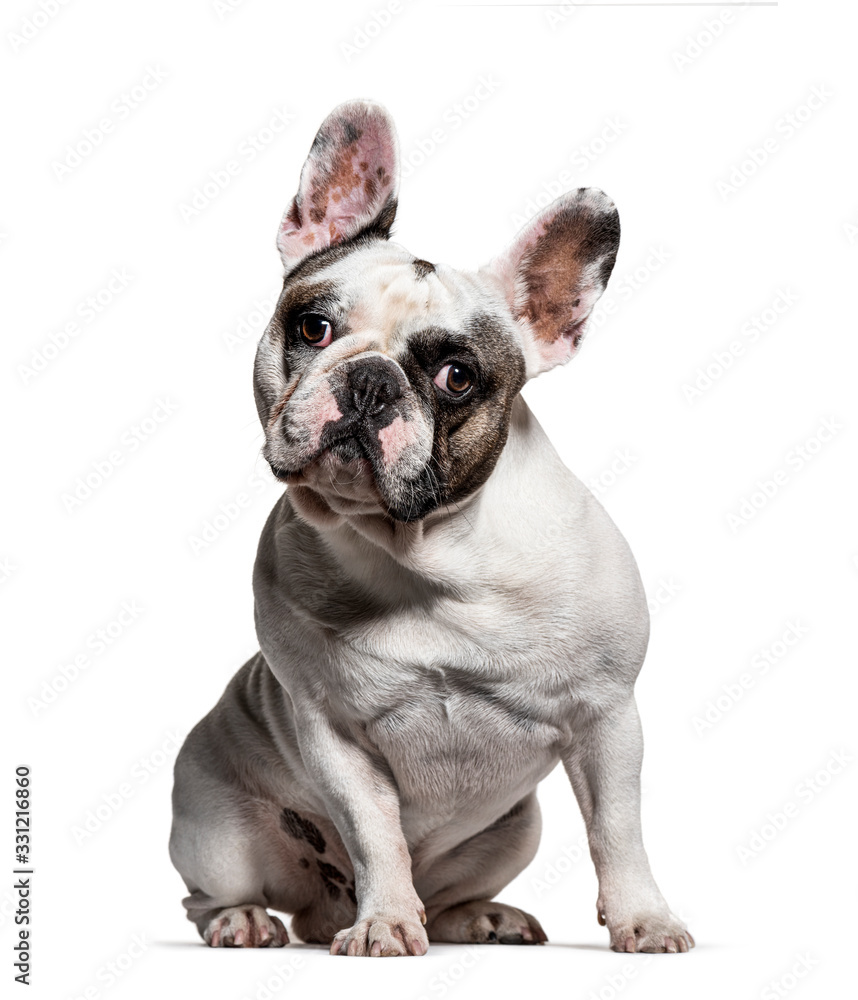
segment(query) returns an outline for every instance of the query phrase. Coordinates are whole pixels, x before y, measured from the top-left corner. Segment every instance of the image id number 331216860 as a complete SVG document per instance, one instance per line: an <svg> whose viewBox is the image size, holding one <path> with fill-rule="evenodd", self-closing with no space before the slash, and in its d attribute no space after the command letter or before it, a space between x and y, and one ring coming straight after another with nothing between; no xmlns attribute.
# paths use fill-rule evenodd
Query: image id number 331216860
<svg viewBox="0 0 858 1000"><path fill-rule="evenodd" d="M12 888L18 901L14 916L18 932L13 948L15 953L14 967L16 971L15 981L30 986L30 932L31 914L30 885L32 873L30 852L31 842L30 767L20 766L16 768L15 855L16 867L12 871L17 878Z"/></svg>

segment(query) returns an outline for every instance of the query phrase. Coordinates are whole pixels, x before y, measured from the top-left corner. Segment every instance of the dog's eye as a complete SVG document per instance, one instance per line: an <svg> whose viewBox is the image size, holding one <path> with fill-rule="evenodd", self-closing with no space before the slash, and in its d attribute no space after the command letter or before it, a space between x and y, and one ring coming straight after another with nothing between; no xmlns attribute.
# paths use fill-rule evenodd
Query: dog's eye
<svg viewBox="0 0 858 1000"><path fill-rule="evenodd" d="M471 369L464 365L456 363L446 365L439 371L434 380L435 384L448 394L459 397L466 395L473 386L475 377Z"/></svg>
<svg viewBox="0 0 858 1000"><path fill-rule="evenodd" d="M299 320L299 328L302 339L307 343L316 347L327 347L333 339L333 327L330 321L318 314L306 314Z"/></svg>

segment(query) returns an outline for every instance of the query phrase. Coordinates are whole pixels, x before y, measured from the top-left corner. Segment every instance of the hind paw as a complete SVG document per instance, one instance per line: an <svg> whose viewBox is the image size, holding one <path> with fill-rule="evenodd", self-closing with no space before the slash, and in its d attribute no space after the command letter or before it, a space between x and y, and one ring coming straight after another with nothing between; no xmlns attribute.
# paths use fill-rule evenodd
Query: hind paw
<svg viewBox="0 0 858 1000"><path fill-rule="evenodd" d="M279 918L270 914L263 908L257 905L249 905L226 908L222 910L210 921L203 934L206 944L212 947L260 948L265 947L282 947L290 942L285 926Z"/></svg>

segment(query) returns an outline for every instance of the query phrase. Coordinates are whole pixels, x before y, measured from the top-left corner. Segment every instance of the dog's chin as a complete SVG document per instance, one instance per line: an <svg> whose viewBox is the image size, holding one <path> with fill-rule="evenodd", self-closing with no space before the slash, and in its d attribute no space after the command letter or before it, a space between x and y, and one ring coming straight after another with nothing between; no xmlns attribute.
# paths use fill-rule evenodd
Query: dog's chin
<svg viewBox="0 0 858 1000"><path fill-rule="evenodd" d="M424 475L426 482L398 484L398 503L390 496L373 462L366 454L360 443L351 438L333 443L309 458L298 468L288 469L269 461L275 477L288 485L293 499L300 507L311 507L315 516L324 511L329 515L349 516L382 514L391 520L406 523L421 519L440 505L436 492L425 488L438 480Z"/></svg>
<svg viewBox="0 0 858 1000"><path fill-rule="evenodd" d="M277 478L292 488L306 488L318 495L334 514L351 515L366 513L378 513L386 509L373 472L372 463L365 457L357 442L346 441L337 443L323 450L297 470L288 470L271 463L272 470Z"/></svg>

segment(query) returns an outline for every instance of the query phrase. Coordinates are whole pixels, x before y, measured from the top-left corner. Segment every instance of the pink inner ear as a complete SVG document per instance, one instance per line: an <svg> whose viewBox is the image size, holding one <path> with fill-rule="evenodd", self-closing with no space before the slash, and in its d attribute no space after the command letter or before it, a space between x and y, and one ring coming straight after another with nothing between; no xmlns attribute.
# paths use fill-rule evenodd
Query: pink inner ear
<svg viewBox="0 0 858 1000"><path fill-rule="evenodd" d="M549 206L519 234L505 253L493 262L492 269L500 281L513 316L521 325L533 350L531 375L569 360L577 351L587 318L603 291L614 261L619 241L619 222L614 204L599 190L583 188L562 196Z"/></svg>
<svg viewBox="0 0 858 1000"><path fill-rule="evenodd" d="M377 217L394 192L397 173L397 153L392 128L385 114L379 108L356 105L335 111L322 126L302 172L299 193L283 217L277 243L286 262L353 236Z"/></svg>

